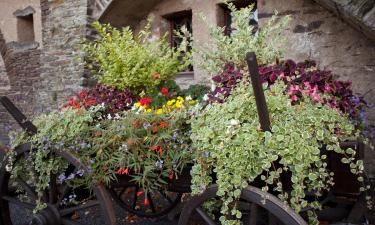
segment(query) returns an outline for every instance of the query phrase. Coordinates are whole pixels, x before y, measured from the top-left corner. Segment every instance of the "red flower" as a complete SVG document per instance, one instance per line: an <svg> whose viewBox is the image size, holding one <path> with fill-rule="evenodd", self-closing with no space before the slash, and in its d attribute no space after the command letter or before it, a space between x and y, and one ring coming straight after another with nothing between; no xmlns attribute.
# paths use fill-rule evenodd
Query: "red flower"
<svg viewBox="0 0 375 225"><path fill-rule="evenodd" d="M174 174L175 173L171 172L168 177L171 181L172 180L174 176Z"/></svg>
<svg viewBox="0 0 375 225"><path fill-rule="evenodd" d="M91 107L89 106L93 105L95 106L97 103L95 99L91 98L92 99L84 100L86 108Z"/></svg>
<svg viewBox="0 0 375 225"><path fill-rule="evenodd" d="M137 197L139 197L144 193L141 191L139 191L136 193Z"/></svg>
<svg viewBox="0 0 375 225"><path fill-rule="evenodd" d="M123 168L119 168L117 172L120 176L121 175L123 174Z"/></svg>
<svg viewBox="0 0 375 225"><path fill-rule="evenodd" d="M149 200L146 198L145 198L143 203L145 206L149 205Z"/></svg>
<svg viewBox="0 0 375 225"><path fill-rule="evenodd" d="M83 90L79 92L79 96L82 98L83 98L87 96L87 92Z"/></svg>
<svg viewBox="0 0 375 225"><path fill-rule="evenodd" d="M152 103L152 99L148 98L141 98L139 102L140 102L141 106L150 105Z"/></svg>
<svg viewBox="0 0 375 225"><path fill-rule="evenodd" d="M128 175L129 173L129 171L128 166L126 169L122 168L119 168L117 172L119 175L124 175L124 174Z"/></svg>
<svg viewBox="0 0 375 225"><path fill-rule="evenodd" d="M156 145L152 147L153 152L154 151L158 151L159 147Z"/></svg>
<svg viewBox="0 0 375 225"><path fill-rule="evenodd" d="M168 89L166 87L162 87L161 92L163 95L168 95Z"/></svg>
<svg viewBox="0 0 375 225"><path fill-rule="evenodd" d="M160 124L160 128L162 128L163 129L167 127L167 124L165 122L161 122Z"/></svg>
<svg viewBox="0 0 375 225"><path fill-rule="evenodd" d="M155 135L158 131L158 128L156 127L153 128L153 132Z"/></svg>
<svg viewBox="0 0 375 225"><path fill-rule="evenodd" d="M160 146L159 151L159 155L162 156L163 152L162 148Z"/></svg>

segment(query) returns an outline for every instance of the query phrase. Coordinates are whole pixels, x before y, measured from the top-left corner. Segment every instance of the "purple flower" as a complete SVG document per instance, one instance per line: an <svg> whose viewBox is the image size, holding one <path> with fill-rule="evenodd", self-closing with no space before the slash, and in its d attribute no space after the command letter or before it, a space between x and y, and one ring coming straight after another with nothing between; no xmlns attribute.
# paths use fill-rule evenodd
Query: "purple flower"
<svg viewBox="0 0 375 225"><path fill-rule="evenodd" d="M155 164L155 166L159 168L160 169L164 168L163 167L163 163L164 164L163 160L158 160Z"/></svg>
<svg viewBox="0 0 375 225"><path fill-rule="evenodd" d="M76 174L81 177L83 176L84 172L85 171L81 169L77 171Z"/></svg>
<svg viewBox="0 0 375 225"><path fill-rule="evenodd" d="M66 180L66 176L64 174L60 174L62 175L59 175L57 179L59 180L57 181L60 185L61 184Z"/></svg>
<svg viewBox="0 0 375 225"><path fill-rule="evenodd" d="M152 124L143 124L144 129L148 129L151 125Z"/></svg>
<svg viewBox="0 0 375 225"><path fill-rule="evenodd" d="M72 173L65 179L67 180L71 180L75 178L75 174L73 173Z"/></svg>

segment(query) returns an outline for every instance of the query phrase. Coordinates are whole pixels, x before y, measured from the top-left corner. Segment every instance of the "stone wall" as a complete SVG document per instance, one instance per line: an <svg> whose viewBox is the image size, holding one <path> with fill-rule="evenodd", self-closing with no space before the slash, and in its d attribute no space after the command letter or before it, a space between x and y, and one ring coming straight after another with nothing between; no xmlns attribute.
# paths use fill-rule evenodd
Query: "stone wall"
<svg viewBox="0 0 375 225"><path fill-rule="evenodd" d="M38 111L48 111L56 108L70 95L82 88L85 83L85 69L82 61L83 55L79 49L79 44L80 40L90 34L90 29L87 28L87 24L91 22L91 17L94 5L92 0L41 0L43 32L43 53L41 57L42 66L41 67L41 78L36 87L38 91L37 99L39 103Z"/></svg>
<svg viewBox="0 0 375 225"><path fill-rule="evenodd" d="M288 0L288 4L277 0L268 0L258 5L260 26L267 21L272 14L274 10L278 11L280 16L290 15L291 21L285 32L287 38L286 42L283 46L285 50L285 58L290 58L296 60L312 59L317 61L319 66L332 71L342 80L352 80L354 91L360 95L364 95L366 100L370 103L375 103L375 42L369 39L362 33L358 31L332 13L311 0ZM368 173L375 177L375 154L371 151L366 151L366 158ZM370 123L375 125L375 109L370 109L367 114Z"/></svg>
<svg viewBox="0 0 375 225"><path fill-rule="evenodd" d="M0 31L0 50L6 73L3 73L8 83L8 87L0 89L0 96L4 95L9 97L21 110L27 117L31 117L34 113L37 103L35 100L36 91L33 87L35 83L39 82L40 69L40 53L39 44L35 42L32 43L22 44L15 42L6 43ZM5 144L7 140L7 126L15 126L15 122L0 104L0 144Z"/></svg>

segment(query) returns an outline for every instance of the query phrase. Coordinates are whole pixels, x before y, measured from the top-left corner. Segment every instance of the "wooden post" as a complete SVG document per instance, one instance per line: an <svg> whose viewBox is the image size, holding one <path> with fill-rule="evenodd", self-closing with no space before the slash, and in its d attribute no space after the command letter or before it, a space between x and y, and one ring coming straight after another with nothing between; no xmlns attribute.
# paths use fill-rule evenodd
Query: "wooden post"
<svg viewBox="0 0 375 225"><path fill-rule="evenodd" d="M23 129L27 131L30 135L33 135L37 133L37 129L26 117L6 96L0 96L0 101L2 104L6 109L12 116Z"/></svg>
<svg viewBox="0 0 375 225"><path fill-rule="evenodd" d="M256 102L257 110L262 131L271 131L271 129L269 115L262 84L261 78L259 74L258 66L255 53L253 52L248 52L246 55L246 59L248 66L252 84L253 89Z"/></svg>

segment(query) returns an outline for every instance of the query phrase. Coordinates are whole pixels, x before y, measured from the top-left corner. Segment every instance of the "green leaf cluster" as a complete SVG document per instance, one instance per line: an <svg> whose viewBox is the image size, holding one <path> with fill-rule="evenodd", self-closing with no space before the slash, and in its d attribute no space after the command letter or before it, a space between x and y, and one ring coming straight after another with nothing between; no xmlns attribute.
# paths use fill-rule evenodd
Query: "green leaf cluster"
<svg viewBox="0 0 375 225"><path fill-rule="evenodd" d="M252 13L253 5L244 8L238 9L231 3L227 3L228 7L231 11L232 18L233 22L231 27L233 31L230 36L226 35L224 31L225 27L220 27L206 22L208 28L210 33L210 42L202 43L195 41L193 50L194 54L198 58L194 64L207 72L209 76L219 74L222 70L223 66L229 63L233 63L240 69L247 70L247 63L243 60L246 53L251 51L256 53L259 64L270 64L274 63L281 58L282 54L280 47L284 39L282 32L286 26L289 20L289 17L285 17L280 19L275 15L257 31L255 35L252 35L253 31L255 28L249 24L250 17ZM203 20L207 21L205 16L202 15Z"/></svg>
<svg viewBox="0 0 375 225"><path fill-rule="evenodd" d="M359 138L359 133L348 120L347 116L332 108L311 102L307 99L299 105L292 105L288 96L284 94L285 87L284 83L278 83L265 90L272 128L271 132L261 130L254 95L251 85L247 83L241 83L223 105L216 103L196 112L196 117L191 120L192 133L191 138L196 151L195 156L197 162L192 170L192 189L195 194L201 193L208 185L212 184L212 174L215 174L218 190L217 194L223 198L223 204L222 211L223 215L229 212L234 216L240 215L238 211L230 208L232 202L240 196L241 190L250 184L259 176L264 183L263 190L279 194L279 198L288 203L298 212L303 208L310 206L316 209L320 206L317 202L307 201L305 191L314 192L316 196L320 196L324 190L329 190L333 183L333 177L327 168L327 164L324 159L326 156L321 150L325 145L329 151L334 151L341 154L345 163L350 163L353 173L361 177L363 172L362 162L355 159L355 151L341 149L339 142ZM291 173L292 190L286 189L280 179L281 173ZM221 217L222 224L239 224L238 220L231 220L225 216ZM316 222L312 213L312 223Z"/></svg>
<svg viewBox="0 0 375 225"><path fill-rule="evenodd" d="M82 48L88 60L88 67L98 72L98 79L99 83L110 85L122 90L128 88L135 94L137 94L143 91L158 85L161 81L170 79L179 72L183 71L190 63L191 54L188 50L190 45L187 36L183 36L184 28L180 33L182 40L181 44L177 48L172 48L166 40L166 35L160 38L153 37L150 31L150 22L135 36L130 27L125 27L119 30L109 25L103 25L95 21L92 25L100 37L92 41L87 41L83 43Z"/></svg>

